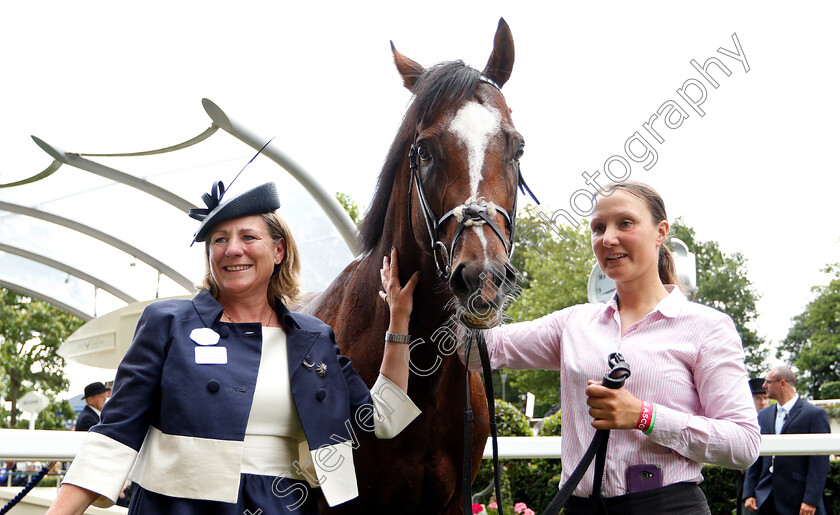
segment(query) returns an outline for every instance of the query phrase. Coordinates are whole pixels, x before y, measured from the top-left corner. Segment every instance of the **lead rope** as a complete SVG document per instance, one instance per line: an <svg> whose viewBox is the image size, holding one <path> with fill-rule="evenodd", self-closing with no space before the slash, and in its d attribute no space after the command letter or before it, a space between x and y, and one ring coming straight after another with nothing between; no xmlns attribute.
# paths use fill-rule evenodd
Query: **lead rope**
<svg viewBox="0 0 840 515"><path fill-rule="evenodd" d="M492 371L483 331L476 331L476 338L483 371L485 391L488 407L488 412L492 441L492 456L494 472L494 482L499 515L503 515L502 505L501 484L501 468L499 463L498 450L498 436L497 421L495 413L495 398L492 377Z"/></svg>
<svg viewBox="0 0 840 515"><path fill-rule="evenodd" d="M472 513L471 477L472 449L472 423L474 418L471 406L470 385L469 387L470 371L468 366L472 340L476 341L482 365L485 393L487 401L492 443L494 482L499 515L504 515L501 491L501 469L498 458L498 433L495 413L494 394L492 379L492 372L483 331L473 331L471 336L466 343L465 358L465 399L464 420L465 426L464 433L465 437L463 463L463 505L465 514Z"/></svg>
<svg viewBox="0 0 840 515"><path fill-rule="evenodd" d="M32 478L24 488L0 510L0 515L4 515L8 512L35 487L48 472L53 465L53 463L47 463L38 474L32 477ZM8 474L12 474L10 470Z"/></svg>
<svg viewBox="0 0 840 515"><path fill-rule="evenodd" d="M596 457L593 485L593 491L591 497L594 502L594 513L597 513L598 505L603 502L600 492L605 465L605 459L610 430L597 430L590 444L580 462L571 474L569 478L544 511L542 515L556 515L566 503L581 480L592 461ZM630 375L630 368L620 353L611 353L607 362L611 370L603 377L602 384L610 389L618 389L624 386L624 382Z"/></svg>
<svg viewBox="0 0 840 515"><path fill-rule="evenodd" d="M472 514L471 484L472 482L471 472L472 454L472 431L473 413L471 408L470 379L469 361L472 344L469 338L465 343L466 347L465 352L465 395L464 418L464 438L463 461L462 494L464 514Z"/></svg>

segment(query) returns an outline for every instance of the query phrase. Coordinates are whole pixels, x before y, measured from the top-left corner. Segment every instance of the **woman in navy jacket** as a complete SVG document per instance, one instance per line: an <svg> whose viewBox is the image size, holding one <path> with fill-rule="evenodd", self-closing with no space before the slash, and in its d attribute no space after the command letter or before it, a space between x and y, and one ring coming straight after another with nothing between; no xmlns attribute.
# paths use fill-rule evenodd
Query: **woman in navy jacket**
<svg viewBox="0 0 840 515"><path fill-rule="evenodd" d="M337 505L358 496L352 450L360 444L358 431L370 431L380 438L393 438L420 413L407 395L408 370L404 345L417 273L402 288L398 281L396 255L384 260L383 283L392 315L380 375L373 388L369 390L346 357L340 355L331 328L314 317L289 311L285 304L298 298L298 250L285 222L274 212L281 206L273 183L265 184L223 203L224 187L220 181L204 199L209 208L190 212L193 217L203 221L193 241L205 241L207 273L200 292L191 300L163 300L149 305L140 318L133 342L117 371L114 392L71 467L49 514L81 514L89 505L108 506L115 502L127 476L137 485L128 513L188 515L263 513L318 513L312 487L319 487L329 505Z"/></svg>

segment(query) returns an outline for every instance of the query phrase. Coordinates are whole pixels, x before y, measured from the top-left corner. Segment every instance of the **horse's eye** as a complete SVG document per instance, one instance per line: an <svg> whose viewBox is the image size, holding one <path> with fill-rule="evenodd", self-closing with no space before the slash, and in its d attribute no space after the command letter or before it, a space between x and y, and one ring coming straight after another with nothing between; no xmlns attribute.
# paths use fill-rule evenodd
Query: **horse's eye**
<svg viewBox="0 0 840 515"><path fill-rule="evenodd" d="M518 148L516 152L514 160L518 161L523 155L524 153L524 144L521 144Z"/></svg>
<svg viewBox="0 0 840 515"><path fill-rule="evenodd" d="M417 153L421 160L425 162L431 160L432 156L425 143L419 143L417 146Z"/></svg>

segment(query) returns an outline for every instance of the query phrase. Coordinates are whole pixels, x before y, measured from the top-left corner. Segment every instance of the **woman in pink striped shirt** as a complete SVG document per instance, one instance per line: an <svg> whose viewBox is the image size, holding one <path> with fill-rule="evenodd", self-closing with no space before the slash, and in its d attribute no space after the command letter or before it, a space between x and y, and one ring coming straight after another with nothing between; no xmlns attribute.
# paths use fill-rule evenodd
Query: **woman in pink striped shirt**
<svg viewBox="0 0 840 515"><path fill-rule="evenodd" d="M566 515L598 513L710 513L700 487L702 463L744 470L758 458L760 436L748 384L741 341L731 318L715 309L688 301L679 287L672 255L665 245L669 227L663 201L655 190L639 182L614 183L599 191L591 222L593 251L603 272L616 282L616 294L608 303L575 305L532 321L500 326L485 333L493 368L561 370L563 421L563 483L580 460L596 429L611 429L603 484L598 502L591 497L594 471L591 465L566 506ZM623 388L614 391L601 385L599 380L607 371L607 356L615 351L621 353L633 372ZM646 479L631 478L628 468L646 464ZM470 368L479 371L478 352L472 353Z"/></svg>

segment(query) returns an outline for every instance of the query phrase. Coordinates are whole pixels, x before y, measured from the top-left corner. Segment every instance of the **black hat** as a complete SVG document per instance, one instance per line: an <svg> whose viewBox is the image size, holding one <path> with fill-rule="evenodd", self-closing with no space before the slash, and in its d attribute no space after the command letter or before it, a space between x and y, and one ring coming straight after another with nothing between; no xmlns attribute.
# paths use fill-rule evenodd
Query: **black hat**
<svg viewBox="0 0 840 515"><path fill-rule="evenodd" d="M750 389L752 394L762 394L767 392L763 385L765 380L764 378L750 378L749 383Z"/></svg>
<svg viewBox="0 0 840 515"><path fill-rule="evenodd" d="M83 398L86 398L103 393L109 391L102 382L95 382L90 384L85 387L84 392Z"/></svg>
<svg viewBox="0 0 840 515"><path fill-rule="evenodd" d="M202 199L207 206L207 209L197 208L191 209L189 216L202 222L195 234L193 242L205 241L207 234L213 227L222 222L245 216L263 214L277 210L280 206L279 197L274 183L265 183L241 194L222 203L221 201L225 191L222 181L212 184L211 192L202 195Z"/></svg>

